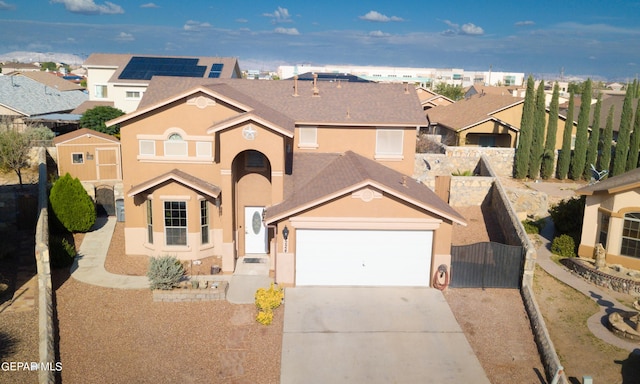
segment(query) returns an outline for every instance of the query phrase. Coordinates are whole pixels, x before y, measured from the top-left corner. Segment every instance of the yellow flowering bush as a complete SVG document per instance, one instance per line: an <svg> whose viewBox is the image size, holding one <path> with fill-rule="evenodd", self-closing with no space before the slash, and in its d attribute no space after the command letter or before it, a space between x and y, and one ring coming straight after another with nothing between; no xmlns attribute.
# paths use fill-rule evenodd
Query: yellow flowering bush
<svg viewBox="0 0 640 384"><path fill-rule="evenodd" d="M255 298L256 307L258 308L258 314L255 320L264 325L268 325L272 323L273 317L273 310L281 305L284 297L284 292L282 288L276 288L272 282L269 289L261 288L256 291Z"/></svg>

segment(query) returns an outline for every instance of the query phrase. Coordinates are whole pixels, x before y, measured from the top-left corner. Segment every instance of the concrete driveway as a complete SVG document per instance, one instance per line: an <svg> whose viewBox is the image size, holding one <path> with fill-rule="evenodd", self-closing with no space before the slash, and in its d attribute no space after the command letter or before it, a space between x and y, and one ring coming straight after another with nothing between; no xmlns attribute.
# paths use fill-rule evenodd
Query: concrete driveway
<svg viewBox="0 0 640 384"><path fill-rule="evenodd" d="M286 288L281 370L281 384L313 383L464 383L490 383L441 292L432 288L308 287Z"/></svg>

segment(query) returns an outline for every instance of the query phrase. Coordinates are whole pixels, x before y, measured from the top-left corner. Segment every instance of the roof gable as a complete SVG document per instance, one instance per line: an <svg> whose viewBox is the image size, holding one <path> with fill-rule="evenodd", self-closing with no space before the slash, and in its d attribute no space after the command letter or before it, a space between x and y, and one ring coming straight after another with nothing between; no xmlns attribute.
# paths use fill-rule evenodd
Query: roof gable
<svg viewBox="0 0 640 384"><path fill-rule="evenodd" d="M95 137L101 140L115 143L120 144L119 140L113 136L100 132L86 128L82 128L77 130L69 132L65 134L55 137L53 141L53 145L69 144L81 137Z"/></svg>
<svg viewBox="0 0 640 384"><path fill-rule="evenodd" d="M218 186L212 184L177 169L173 169L173 170L132 187L127 194L130 197L137 195L166 182L177 182L186 186L194 189L215 199L220 194L221 190Z"/></svg>
<svg viewBox="0 0 640 384"><path fill-rule="evenodd" d="M351 151L347 151L327 164L312 178L292 192L285 201L266 209L266 219L269 223L277 221L326 202L333 198L356 190L366 186L372 186L414 206L420 208L457 223L466 225L465 219L450 206L443 201L425 185L401 173L355 153Z"/></svg>
<svg viewBox="0 0 640 384"><path fill-rule="evenodd" d="M524 103L524 99L511 96L494 95L486 94L482 96L476 95L459 101L450 105L434 107L427 111L428 121L433 125L441 125L457 131L463 130L469 127L474 126L490 119L493 114L497 113Z"/></svg>

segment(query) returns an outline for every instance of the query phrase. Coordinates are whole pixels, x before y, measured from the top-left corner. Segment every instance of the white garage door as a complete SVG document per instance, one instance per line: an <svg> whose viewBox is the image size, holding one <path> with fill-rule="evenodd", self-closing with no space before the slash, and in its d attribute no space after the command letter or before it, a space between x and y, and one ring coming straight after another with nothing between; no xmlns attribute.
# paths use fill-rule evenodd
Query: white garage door
<svg viewBox="0 0 640 384"><path fill-rule="evenodd" d="M297 229L296 234L296 285L393 286L428 286L430 273L433 232L425 230L419 231L381 230L341 230Z"/></svg>

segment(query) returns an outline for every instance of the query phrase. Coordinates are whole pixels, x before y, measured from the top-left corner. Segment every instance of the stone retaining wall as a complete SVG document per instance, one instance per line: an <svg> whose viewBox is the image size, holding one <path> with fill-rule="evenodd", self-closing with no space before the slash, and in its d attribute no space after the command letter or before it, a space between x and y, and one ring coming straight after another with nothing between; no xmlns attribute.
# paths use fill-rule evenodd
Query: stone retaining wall
<svg viewBox="0 0 640 384"><path fill-rule="evenodd" d="M39 152L38 161L39 176L38 189L39 211L35 236L35 251L38 279L38 312L39 334L39 358L41 363L51 363L55 367L55 337L54 318L55 310L53 302L53 292L49 259L48 199L47 190L47 177L46 150L42 147ZM39 370L38 375L40 384L52 384L56 382L56 371Z"/></svg>
<svg viewBox="0 0 640 384"><path fill-rule="evenodd" d="M618 292L635 296L640 296L640 282L625 278L610 275L589 267L572 258L566 258L567 263L566 266L573 272L582 278L599 286L607 288Z"/></svg>
<svg viewBox="0 0 640 384"><path fill-rule="evenodd" d="M449 203L453 206L474 206L481 205L486 198L494 183L495 178L491 177L473 176L469 177L465 176L455 176L451 178Z"/></svg>
<svg viewBox="0 0 640 384"><path fill-rule="evenodd" d="M228 281L207 281L205 288L178 288L171 290L153 290L153 302L197 302L206 301L225 300L228 287ZM214 288L211 287L215 284ZM200 282L201 285L204 282Z"/></svg>

